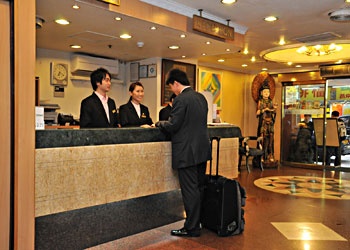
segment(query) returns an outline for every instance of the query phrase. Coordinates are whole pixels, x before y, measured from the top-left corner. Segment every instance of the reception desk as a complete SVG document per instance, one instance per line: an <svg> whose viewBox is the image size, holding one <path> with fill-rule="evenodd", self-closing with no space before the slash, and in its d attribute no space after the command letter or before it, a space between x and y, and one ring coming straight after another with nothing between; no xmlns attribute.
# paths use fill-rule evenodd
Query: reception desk
<svg viewBox="0 0 350 250"><path fill-rule="evenodd" d="M51 220L59 215L66 221L68 214L84 211L91 211L94 215L98 211L119 202L150 196L166 194L178 190L177 172L171 169L171 140L157 128L121 128L119 129L72 129L40 130L36 131L35 182L35 213L38 224L37 230L50 230L39 224L44 220ZM240 128L235 126L209 126L208 130L210 136L218 136L222 138L220 148L220 169L219 173L230 178L236 178L238 174L238 139L241 135ZM215 166L216 159L214 155L213 165Z"/></svg>

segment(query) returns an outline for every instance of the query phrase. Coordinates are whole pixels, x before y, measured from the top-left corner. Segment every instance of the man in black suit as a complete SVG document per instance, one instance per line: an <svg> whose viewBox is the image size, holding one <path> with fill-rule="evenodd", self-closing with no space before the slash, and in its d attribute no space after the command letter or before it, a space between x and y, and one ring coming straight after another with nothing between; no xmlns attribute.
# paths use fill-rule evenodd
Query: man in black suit
<svg viewBox="0 0 350 250"><path fill-rule="evenodd" d="M81 101L80 116L80 128L101 128L118 127L118 116L116 107L115 103L113 99L107 96L107 92L110 90L111 84L111 75L107 70L103 68L99 68L91 73L90 78L92 87L94 91L90 96Z"/></svg>
<svg viewBox="0 0 350 250"><path fill-rule="evenodd" d="M170 134L172 143L172 167L178 170L178 175L186 216L184 227L178 230L172 230L170 235L181 236L196 237L200 236L200 222L201 200L206 169L206 162L211 159L211 153L207 125L208 104L204 96L191 88L186 73L178 69L173 69L169 74L166 83L176 95L173 103L173 107L168 121L157 121L156 126Z"/></svg>
<svg viewBox="0 0 350 250"><path fill-rule="evenodd" d="M168 119L170 115L170 113L172 109L172 105L173 101L176 96L177 95L173 94L170 97L170 99L168 105L160 110L159 115L159 119L160 121L164 120L168 120Z"/></svg>

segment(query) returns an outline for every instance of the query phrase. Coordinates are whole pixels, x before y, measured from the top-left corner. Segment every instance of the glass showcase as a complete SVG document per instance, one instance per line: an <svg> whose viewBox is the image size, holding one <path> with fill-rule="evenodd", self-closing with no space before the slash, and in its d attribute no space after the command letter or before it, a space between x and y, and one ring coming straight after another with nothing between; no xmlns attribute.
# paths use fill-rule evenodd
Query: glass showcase
<svg viewBox="0 0 350 250"><path fill-rule="evenodd" d="M350 167L350 135L349 131L350 109L350 79L331 79L331 80L288 82L282 82L282 114L281 137L281 160L283 164L297 167L318 168Z"/></svg>

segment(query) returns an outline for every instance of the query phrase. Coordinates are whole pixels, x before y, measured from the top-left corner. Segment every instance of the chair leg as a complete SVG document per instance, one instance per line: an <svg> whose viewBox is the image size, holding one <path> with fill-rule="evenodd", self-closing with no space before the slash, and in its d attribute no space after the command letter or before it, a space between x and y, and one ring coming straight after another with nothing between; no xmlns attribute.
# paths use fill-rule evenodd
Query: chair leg
<svg viewBox="0 0 350 250"><path fill-rule="evenodd" d="M241 172L241 167L242 155L239 155L238 169L239 172Z"/></svg>
<svg viewBox="0 0 350 250"><path fill-rule="evenodd" d="M250 173L249 162L249 156L246 156L246 168L248 172L249 173Z"/></svg>
<svg viewBox="0 0 350 250"><path fill-rule="evenodd" d="M264 171L263 165L261 161L261 155L258 160L259 160L259 164L261 171Z"/></svg>

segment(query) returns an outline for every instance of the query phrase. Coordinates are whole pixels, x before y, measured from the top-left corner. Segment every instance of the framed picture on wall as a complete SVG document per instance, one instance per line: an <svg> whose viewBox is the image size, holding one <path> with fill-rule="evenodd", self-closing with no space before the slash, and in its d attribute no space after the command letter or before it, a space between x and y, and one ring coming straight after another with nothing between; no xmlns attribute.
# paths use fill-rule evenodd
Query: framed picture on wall
<svg viewBox="0 0 350 250"><path fill-rule="evenodd" d="M148 77L156 77L157 75L157 65L155 64L150 64L152 65L148 65Z"/></svg>
<svg viewBox="0 0 350 250"><path fill-rule="evenodd" d="M130 63L130 81L133 82L138 81L139 79L139 63Z"/></svg>
<svg viewBox="0 0 350 250"><path fill-rule="evenodd" d="M139 77L142 78L147 78L148 76L148 65L140 65L139 70Z"/></svg>
<svg viewBox="0 0 350 250"><path fill-rule="evenodd" d="M161 103L164 107L170 100L170 96L172 95L172 92L169 86L165 84L169 71L176 68L186 72L188 78L190 83L190 85L195 91L196 89L196 65L182 62L174 61L166 59L162 59L161 86Z"/></svg>

